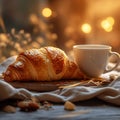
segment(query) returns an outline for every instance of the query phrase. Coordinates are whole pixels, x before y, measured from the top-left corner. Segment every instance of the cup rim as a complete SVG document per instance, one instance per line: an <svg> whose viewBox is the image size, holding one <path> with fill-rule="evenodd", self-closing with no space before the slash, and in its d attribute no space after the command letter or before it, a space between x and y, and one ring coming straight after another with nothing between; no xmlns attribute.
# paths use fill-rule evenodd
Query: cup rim
<svg viewBox="0 0 120 120"><path fill-rule="evenodd" d="M111 49L112 47L108 45L100 44L77 44L73 46L73 49Z"/></svg>

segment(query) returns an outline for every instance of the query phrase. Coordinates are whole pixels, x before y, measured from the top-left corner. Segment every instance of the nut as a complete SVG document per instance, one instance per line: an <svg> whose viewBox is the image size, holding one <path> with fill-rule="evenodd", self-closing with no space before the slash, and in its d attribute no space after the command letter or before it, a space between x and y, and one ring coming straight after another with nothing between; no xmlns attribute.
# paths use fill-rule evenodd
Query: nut
<svg viewBox="0 0 120 120"><path fill-rule="evenodd" d="M4 112L11 113L15 113L16 112L16 108L15 107L10 105L6 105L3 109Z"/></svg>
<svg viewBox="0 0 120 120"><path fill-rule="evenodd" d="M64 109L67 110L71 110L69 111L75 110L75 106L72 102L68 101L66 101L64 105Z"/></svg>

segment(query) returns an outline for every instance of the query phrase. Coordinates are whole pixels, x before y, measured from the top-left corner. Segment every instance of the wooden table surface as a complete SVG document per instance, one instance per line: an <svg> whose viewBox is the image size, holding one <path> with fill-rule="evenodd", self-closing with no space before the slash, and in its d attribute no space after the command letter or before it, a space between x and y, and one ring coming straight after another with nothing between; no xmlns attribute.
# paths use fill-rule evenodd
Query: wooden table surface
<svg viewBox="0 0 120 120"><path fill-rule="evenodd" d="M7 113L0 111L0 120L33 120L69 120L67 119L72 120L120 120L120 107L116 106L114 106L111 104L109 104L95 98L95 99L88 100L83 102L75 103L76 107L75 111L68 111L64 110L64 105L62 104L53 104L53 105L52 109L48 110L46 110L40 109L34 112L22 112L18 110L17 111L16 113ZM1 104L3 104L2 102Z"/></svg>

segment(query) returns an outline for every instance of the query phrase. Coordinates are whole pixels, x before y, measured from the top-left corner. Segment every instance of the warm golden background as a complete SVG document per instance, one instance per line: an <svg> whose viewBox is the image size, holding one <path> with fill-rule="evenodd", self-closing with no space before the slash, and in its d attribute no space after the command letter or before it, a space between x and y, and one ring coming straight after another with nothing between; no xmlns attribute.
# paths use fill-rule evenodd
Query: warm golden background
<svg viewBox="0 0 120 120"><path fill-rule="evenodd" d="M15 55L24 50L30 48L38 48L49 45L56 46L66 51L68 55L72 55L72 46L76 44L96 43L103 44L111 45L114 51L120 52L120 13L119 15L120 8L120 0L0 0L0 62L11 56Z"/></svg>

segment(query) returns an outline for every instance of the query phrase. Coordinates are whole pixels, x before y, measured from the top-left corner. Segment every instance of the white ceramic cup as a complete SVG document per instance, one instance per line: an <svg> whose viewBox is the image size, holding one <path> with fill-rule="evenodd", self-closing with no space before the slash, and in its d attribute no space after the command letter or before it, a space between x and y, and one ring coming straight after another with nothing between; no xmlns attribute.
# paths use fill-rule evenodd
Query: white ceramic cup
<svg viewBox="0 0 120 120"><path fill-rule="evenodd" d="M99 77L101 74L112 71L113 70L119 65L120 61L120 57L119 53L115 52L112 52L111 49L112 47L107 45L93 44L84 44L82 45L74 45L73 48L74 57L75 61L78 65L81 70L87 75L91 77ZM116 61L117 61L114 67L110 69L107 69L107 68L109 61L110 56L111 56L114 55L116 56Z"/></svg>

